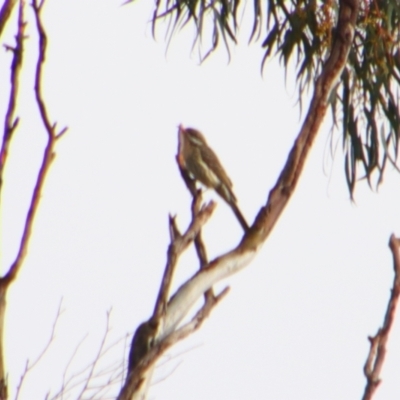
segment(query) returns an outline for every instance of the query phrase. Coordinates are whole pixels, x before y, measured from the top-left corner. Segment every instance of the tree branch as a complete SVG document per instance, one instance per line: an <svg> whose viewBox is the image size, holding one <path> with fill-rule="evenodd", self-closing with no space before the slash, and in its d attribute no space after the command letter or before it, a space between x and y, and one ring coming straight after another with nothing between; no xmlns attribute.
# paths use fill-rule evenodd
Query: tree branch
<svg viewBox="0 0 400 400"><path fill-rule="evenodd" d="M170 288L177 261L182 253L197 236L202 227L210 217L215 207L215 203L212 202L207 205L202 207L192 221L184 235L180 235L175 223L175 219L170 216L170 221L171 243L168 250L167 263L152 317L147 321L141 324L136 331L133 337L129 356L128 375L133 371L141 360L153 346L162 321L166 314ZM201 196L198 201L201 202Z"/></svg>
<svg viewBox="0 0 400 400"><path fill-rule="evenodd" d="M24 46L24 30L26 25L24 21L24 16L23 14L24 10L23 1L20 1L19 5L18 22L18 27L16 37L16 42L15 47L9 46L5 46L7 50L11 51L13 54L11 65L10 83L11 83L8 106L5 116L4 125L2 145L0 152L0 202L1 200L1 190L3 186L3 176L9 147L13 133L17 127L19 120L19 118L15 116L16 109L20 75L22 65ZM2 26L1 17L2 10L0 13L0 36ZM6 2L2 7L6 7Z"/></svg>
<svg viewBox="0 0 400 400"><path fill-rule="evenodd" d="M186 169L182 168L178 155L177 154L176 159L177 163L181 176L184 181L187 188L191 194L193 199L192 202L192 218L193 220L198 213L201 205L201 190L197 190L195 182L189 175ZM208 264L208 259L206 249L204 243L202 239L201 231L199 231L194 241L195 247L199 261L201 270ZM212 287L204 293L205 300L207 303L207 300L214 297Z"/></svg>
<svg viewBox="0 0 400 400"><path fill-rule="evenodd" d="M22 387L28 375L42 359L49 349L53 342L55 338L56 327L57 327L60 318L64 310L62 310L62 299L61 299L52 327L50 337L42 350L33 362L30 362L28 359L26 362L25 369L20 379L16 392L15 396L15 400L18 400L21 392Z"/></svg>
<svg viewBox="0 0 400 400"><path fill-rule="evenodd" d="M38 207L42 191L48 171L55 156L54 150L56 141L59 137L66 132L67 128L63 128L58 134L56 130L56 124L51 124L50 121L42 92L42 81L43 69L45 61L47 41L47 37L41 19L41 13L44 2L38 2L38 0L34 0L32 5L35 17L37 30L39 35L39 54L36 67L35 82L35 94L37 103L39 108L39 112L47 134L48 139L37 178L25 223L21 240L17 256L6 275L0 281L0 287L8 286L16 277L20 269L26 255L34 220Z"/></svg>
<svg viewBox="0 0 400 400"><path fill-rule="evenodd" d="M34 187L17 254L7 273L0 280L0 400L7 399L6 374L4 364L3 336L7 289L16 278L25 258L27 251L36 214L39 204L42 191L50 167L55 154L54 149L56 140L66 131L66 127L57 134L55 124L51 125L43 97L42 90L42 82L43 68L45 61L47 38L41 19L41 12L44 2L35 0L32 5L34 12L39 39L39 53L36 65L35 84L35 94L41 118L47 133L48 139ZM1 153L1 175L6 159L7 151L12 135L18 121L14 117L18 83L22 59L23 47L23 35L25 24L23 20L24 1L20 0L17 41L16 49L11 49L14 53L11 69L11 88L9 106L6 115L3 141ZM11 11L14 2L6 1L0 13L0 32Z"/></svg>
<svg viewBox="0 0 400 400"><path fill-rule="evenodd" d="M386 352L386 345L388 341L390 332L394 323L396 310L399 301L400 293L400 239L395 237L392 233L389 242L389 247L392 252L393 258L394 275L393 284L382 327L379 328L375 336L368 338L370 342L370 350L364 368L364 373L367 379L367 382L362 399L365 400L371 400L381 381L380 378L380 374L384 363Z"/></svg>
<svg viewBox="0 0 400 400"><path fill-rule="evenodd" d="M158 358L182 332L191 331L190 324L179 329L179 325L198 299L212 288L215 283L237 272L249 264L267 238L288 202L295 189L311 147L322 123L327 110L329 97L345 66L354 35L355 27L359 5L359 0L341 0L340 5L339 17L335 38L330 55L326 62L322 72L316 82L313 96L305 120L284 167L274 187L270 192L266 205L259 212L252 226L235 249L202 266L198 272L178 289L168 302L162 315L156 319L150 319L139 327L134 337L131 350L135 347L135 339L138 350L141 346L145 351L137 357L129 370L126 382L118 398L120 400L144 399L146 394L154 365ZM192 194L194 194L195 186L181 169L182 176ZM207 306L207 300L200 314L208 307L212 308L212 302ZM195 318L191 322L196 325Z"/></svg>
<svg viewBox="0 0 400 400"><path fill-rule="evenodd" d="M249 234L245 236L243 240L246 245L252 248L257 248L268 237L288 202L296 187L304 166L312 145L322 123L328 107L329 97L335 85L338 81L345 66L354 36L355 28L359 7L359 0L341 0L336 33L331 52L315 85L313 96L305 120L289 155L285 165L274 187L270 192L266 205L260 210Z"/></svg>

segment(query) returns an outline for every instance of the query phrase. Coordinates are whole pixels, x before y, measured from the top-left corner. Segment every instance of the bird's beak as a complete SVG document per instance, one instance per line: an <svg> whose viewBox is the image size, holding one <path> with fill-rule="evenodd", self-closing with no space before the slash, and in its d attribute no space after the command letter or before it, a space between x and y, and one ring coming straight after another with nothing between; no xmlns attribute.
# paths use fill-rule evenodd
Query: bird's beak
<svg viewBox="0 0 400 400"><path fill-rule="evenodd" d="M181 168L185 168L185 163L183 155L183 150L185 139L185 135L184 137L185 130L182 124L181 123L178 127L178 162Z"/></svg>
<svg viewBox="0 0 400 400"><path fill-rule="evenodd" d="M179 136L179 140L181 143L184 139L183 134L184 136L185 130L185 129L181 123L178 127Z"/></svg>

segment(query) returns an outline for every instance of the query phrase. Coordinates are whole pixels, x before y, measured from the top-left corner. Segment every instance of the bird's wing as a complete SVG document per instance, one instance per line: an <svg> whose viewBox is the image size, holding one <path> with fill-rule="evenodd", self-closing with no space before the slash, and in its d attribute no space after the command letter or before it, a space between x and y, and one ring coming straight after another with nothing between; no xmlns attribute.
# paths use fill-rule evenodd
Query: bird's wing
<svg viewBox="0 0 400 400"><path fill-rule="evenodd" d="M200 152L202 160L203 160L206 165L213 166L212 169L213 171L220 181L230 188L232 187L232 182L226 173L219 160L217 156L209 146L206 152L202 150L204 149L200 148Z"/></svg>
<svg viewBox="0 0 400 400"><path fill-rule="evenodd" d="M219 160L215 153L208 147L207 151L205 151L201 148L200 152L203 163L209 166L214 166L210 168L211 172L217 179L213 178L216 184L214 188L219 195L228 203L232 203L236 202L236 198L232 190L232 182L226 173Z"/></svg>

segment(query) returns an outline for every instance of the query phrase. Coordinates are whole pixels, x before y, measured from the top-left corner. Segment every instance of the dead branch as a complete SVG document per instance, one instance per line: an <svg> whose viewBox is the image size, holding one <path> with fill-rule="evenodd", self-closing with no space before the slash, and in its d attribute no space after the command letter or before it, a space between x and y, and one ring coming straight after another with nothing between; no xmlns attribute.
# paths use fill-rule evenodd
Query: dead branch
<svg viewBox="0 0 400 400"><path fill-rule="evenodd" d="M287 203L297 183L311 145L322 122L322 118L326 111L330 92L335 83L338 79L345 64L353 36L358 8L358 2L352 2L342 1L339 16L337 37L334 42L331 54L326 63L323 71L317 81L310 107L304 123L291 151L285 166L274 187L271 191L266 205L261 209L253 225L236 248L212 261L205 267L178 289L176 293L169 302L167 316L163 326L167 335L173 330L186 314L188 310L200 296L214 284L220 280L229 276L243 268L249 263L268 236Z"/></svg>
<svg viewBox="0 0 400 400"><path fill-rule="evenodd" d="M362 399L365 400L371 400L381 381L380 374L384 363L386 352L386 345L388 341L390 332L394 323L396 310L400 295L400 239L395 237L392 233L389 242L389 247L393 256L393 261L394 275L393 284L383 323L374 336L368 338L370 342L370 349L364 368L364 373L367 379L366 385Z"/></svg>
<svg viewBox="0 0 400 400"><path fill-rule="evenodd" d="M159 319L165 312L166 306L168 300L169 292L173 274L178 258L189 245L198 235L202 227L210 217L215 207L215 203L211 202L209 204L200 208L192 220L192 221L184 235L180 235L175 223L175 219L170 217L170 222L171 242L168 251L167 263L155 307L153 315L155 319ZM201 195L198 200L198 204L201 204Z"/></svg>
<svg viewBox="0 0 400 400"><path fill-rule="evenodd" d="M50 123L42 91L43 70L45 61L47 39L41 18L41 12L44 2L35 0L32 5L39 37L39 48L35 78L35 94L41 118L47 134L47 143L36 180L22 233L18 250L15 259L4 276L0 280L0 400L7 399L6 375L4 365L4 354L3 343L4 321L7 289L16 278L26 256L34 221L38 208L43 187L52 161L55 155L54 151L56 140L65 132L66 128L57 133L55 124ZM11 69L11 88L9 104L6 115L1 154L1 174L4 168L4 164L7 158L7 150L18 120L15 116L16 99L18 94L18 86L23 50L24 27L23 14L25 4L24 0L20 0L18 24L17 44L15 48L9 47L14 53ZM0 32L8 18L15 2L6 0L0 12Z"/></svg>
<svg viewBox="0 0 400 400"><path fill-rule="evenodd" d="M202 207L195 216L184 234L181 235L176 225L174 218L170 217L169 223L171 242L168 249L167 258L167 263L152 317L147 321L141 324L135 333L132 342L129 358L128 375L133 371L139 362L152 346L161 320L165 314L169 297L169 293L174 271L179 257L183 252L196 237L200 231L202 227L210 217L215 207L215 203L212 202ZM199 203L201 202L201 197Z"/></svg>
<svg viewBox="0 0 400 400"><path fill-rule="evenodd" d="M15 36L16 42L15 47L9 46L5 46L7 50L11 51L13 54L10 70L11 70L10 79L11 84L8 105L5 117L3 135L2 146L0 152L0 202L1 200L1 191L3 184L3 177L5 166L7 159L8 151L13 133L18 126L19 118L15 116L16 112L17 99L24 48L24 31L26 25L24 21L24 8L23 3L21 0L19 6L17 35ZM12 2L9 1L4 3L2 11L0 13L0 36L2 25L1 18L1 14L8 2L12 8Z"/></svg>
<svg viewBox="0 0 400 400"><path fill-rule="evenodd" d="M13 52L13 56L11 64L11 85L9 98L9 102L5 117L2 147L0 151L0 197L1 193L4 166L6 161L7 151L11 138L12 134L18 124L18 119L14 117L18 93L18 87L22 62L24 31L25 26L24 19L24 3L20 1L18 20L18 25L16 37L16 44L13 49L10 45L8 49ZM6 294L6 287L1 286L1 277L0 280L0 400L7 399L8 393L6 378L6 373L4 363L4 355L3 340ZM6 24L11 13L12 7L17 2L6 1L3 6L0 12L0 35Z"/></svg>
<svg viewBox="0 0 400 400"><path fill-rule="evenodd" d="M89 383L91 380L93 376L94 371L97 365L99 359L103 351L105 344L105 342L110 330L110 312L111 311L107 312L106 325L106 330L98 350L98 352L93 363L92 364L86 381L82 388L80 393L77 398L81 398L84 393L88 388Z"/></svg>
<svg viewBox="0 0 400 400"><path fill-rule="evenodd" d="M182 178L187 188L191 194L193 199L192 202L192 220L198 214L201 206L201 191L196 188L195 180L191 178L188 172L184 167L183 169L179 161L179 157L177 154L176 158L177 164ZM195 247L200 264L200 269L203 269L208 263L208 259L206 249L204 243L202 239L201 231L199 231L194 241ZM213 298L214 296L212 288L209 288L204 294L205 299L206 303L209 298Z"/></svg>
<svg viewBox="0 0 400 400"><path fill-rule="evenodd" d="M77 399L104 399L106 393L113 390L116 392L124 373L124 366L119 361L104 365L101 364L107 354L121 344L125 342L126 336L121 337L110 344L107 344L111 332L110 323L111 312L109 311L106 316L106 326L94 359L87 365L76 372L69 373L72 364L81 346L87 335L77 345L65 368L60 389L53 395L48 394L46 398L50 400L62 399L71 394L75 389L78 390L78 394L73 396Z"/></svg>
<svg viewBox="0 0 400 400"><path fill-rule="evenodd" d="M128 369L128 375L125 384L117 398L119 400L142 399L146 392L149 379L151 375L152 369L157 361L168 349L194 332L199 329L204 321L209 315L212 310L228 292L228 287L218 295L206 302L200 310L196 314L191 321L158 342L155 342L141 358L133 369Z"/></svg>
<svg viewBox="0 0 400 400"><path fill-rule="evenodd" d="M341 0L336 34L330 55L315 85L314 93L305 120L284 167L275 185L270 192L265 206L261 208L250 230L245 233L242 240L236 248L210 262L201 262L207 259L205 255L205 248L198 247L201 269L191 278L179 288L156 318L151 318L139 327L134 336L131 349L130 365L126 382L119 395L118 400L145 399L154 364L164 351L176 341L192 332L197 323L196 317L188 324L181 328L177 328L195 302L212 288L215 283L237 272L249 264L258 250L265 241L279 218L295 189L312 145L324 118L332 89L339 79L345 65L353 39L359 6L359 0ZM181 169L181 175L195 199L196 186L185 171ZM197 315L208 314L214 305L212 295L206 297L206 303Z"/></svg>
<svg viewBox="0 0 400 400"><path fill-rule="evenodd" d="M36 358L31 364L29 360L26 361L25 369L21 376L20 381L17 387L16 395L15 396L15 400L18 400L23 384L27 380L28 375L43 358L47 353L55 338L56 327L57 327L60 318L64 310L62 310L62 299L61 299L52 327L50 337L42 350Z"/></svg>
<svg viewBox="0 0 400 400"><path fill-rule="evenodd" d="M36 67L35 82L35 94L41 118L46 131L48 140L44 153L27 215L17 256L6 275L0 281L0 287L7 287L16 277L25 258L34 221L40 200L42 190L50 167L55 155L54 149L57 139L66 132L67 128L63 128L58 134L56 130L56 124L51 124L50 122L42 91L42 79L47 47L47 37L41 19L41 13L44 3L43 1L39 3L38 0L34 0L32 5L35 17L37 30L39 35L39 54Z"/></svg>
<svg viewBox="0 0 400 400"><path fill-rule="evenodd" d="M192 205L191 210L193 219L198 214L200 209L202 200L201 191L196 189L195 182L190 176L186 170L187 169L182 168L181 164L179 161L179 157L177 154L176 158L178 167L180 171L182 177L188 189L192 196ZM196 236L194 242L195 247L196 251L199 261L199 266L200 270L204 269L209 262L205 245L202 236L201 229ZM207 306L212 305L216 298L215 297L212 286L204 292L204 300L205 302L204 307L209 307Z"/></svg>

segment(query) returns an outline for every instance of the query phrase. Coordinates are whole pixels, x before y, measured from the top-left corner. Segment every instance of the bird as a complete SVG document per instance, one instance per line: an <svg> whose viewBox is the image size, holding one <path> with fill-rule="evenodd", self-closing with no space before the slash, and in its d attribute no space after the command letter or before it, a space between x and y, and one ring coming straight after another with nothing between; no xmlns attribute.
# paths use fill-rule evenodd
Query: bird
<svg viewBox="0 0 400 400"><path fill-rule="evenodd" d="M201 132L193 128L185 128L181 125L178 126L178 160L179 166L185 170L196 180L203 184L205 187L214 189L218 194L231 208L244 231L248 231L249 227L237 204L237 199L232 190L232 182L222 166L217 156L207 143L206 139Z"/></svg>

